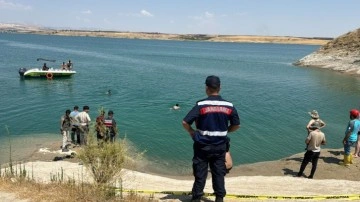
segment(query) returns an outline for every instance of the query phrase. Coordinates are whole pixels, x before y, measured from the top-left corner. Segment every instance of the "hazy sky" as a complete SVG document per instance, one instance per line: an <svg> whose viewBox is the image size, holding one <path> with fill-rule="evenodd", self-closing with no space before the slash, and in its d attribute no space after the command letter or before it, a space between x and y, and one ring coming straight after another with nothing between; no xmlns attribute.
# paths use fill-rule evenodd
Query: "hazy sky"
<svg viewBox="0 0 360 202"><path fill-rule="evenodd" d="M86 29L108 30L138 32L153 32L187 34L213 34L291 36L314 37L336 37L360 27L360 0L126 0L5 0L0 0L0 23L14 23L29 24L57 28Z"/></svg>

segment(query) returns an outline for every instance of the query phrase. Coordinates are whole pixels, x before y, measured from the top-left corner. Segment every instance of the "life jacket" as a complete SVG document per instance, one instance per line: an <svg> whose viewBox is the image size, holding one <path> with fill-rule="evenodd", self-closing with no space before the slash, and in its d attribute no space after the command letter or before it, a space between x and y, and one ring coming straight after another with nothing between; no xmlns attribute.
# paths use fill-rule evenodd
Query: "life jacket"
<svg viewBox="0 0 360 202"><path fill-rule="evenodd" d="M104 121L105 126L110 128L111 127L113 126L113 120L112 119L106 118Z"/></svg>
<svg viewBox="0 0 360 202"><path fill-rule="evenodd" d="M106 117L105 121L104 119L104 124L107 128L109 133L112 134L116 134L116 127L115 123L116 124L115 120L111 117Z"/></svg>

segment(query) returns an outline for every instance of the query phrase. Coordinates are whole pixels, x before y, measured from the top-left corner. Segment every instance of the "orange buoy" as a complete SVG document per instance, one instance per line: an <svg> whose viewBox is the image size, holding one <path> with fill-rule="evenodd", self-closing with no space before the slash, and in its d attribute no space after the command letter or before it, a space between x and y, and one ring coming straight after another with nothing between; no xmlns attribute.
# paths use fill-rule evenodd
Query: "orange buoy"
<svg viewBox="0 0 360 202"><path fill-rule="evenodd" d="M49 71L46 75L47 80L48 79L52 79L53 78L53 74L50 72Z"/></svg>

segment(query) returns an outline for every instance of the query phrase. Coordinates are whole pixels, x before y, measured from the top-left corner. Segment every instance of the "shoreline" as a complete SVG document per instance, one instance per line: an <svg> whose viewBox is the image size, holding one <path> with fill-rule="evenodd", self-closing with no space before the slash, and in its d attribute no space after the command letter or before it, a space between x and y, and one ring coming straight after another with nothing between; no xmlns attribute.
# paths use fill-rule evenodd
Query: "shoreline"
<svg viewBox="0 0 360 202"><path fill-rule="evenodd" d="M234 166L227 177L248 176L295 176L297 173L301 163L305 151L300 153L294 154L284 158L276 160L259 162ZM356 171L360 165L360 158L354 158L354 164L348 167L345 167L340 164L343 158L343 149L335 149L327 148L321 150L321 152L317 170L315 176L316 179L323 179L360 181L360 175L356 175ZM14 162L19 162L23 164L40 161L41 162L57 162L62 161L72 163L79 163L78 158L70 158L66 157L71 153L62 153L58 142L49 141L37 146L36 150L35 150L22 159ZM180 180L189 179L193 179L191 171L187 174L166 174L152 171L154 169L147 169L147 167L139 164L140 166L133 168L125 168L133 171ZM311 162L305 170L305 174L311 169ZM80 147L76 147L69 150L72 152L76 152ZM189 159L189 166L191 166L191 159ZM336 173L337 169L339 169L340 173Z"/></svg>
<svg viewBox="0 0 360 202"><path fill-rule="evenodd" d="M342 159L342 149L323 149L319 159L318 168L313 179L307 179L306 176L302 177L295 177L301 164L303 153L299 153L276 161L269 161L237 166L232 169L229 174L225 176L225 184L227 192L226 201L237 201L240 199L250 199L255 200L268 199L266 200L290 199L294 201L306 199L311 200L328 199L359 199L358 189L360 185L358 170L360 166L360 158L354 159L354 164L350 166L346 167L339 164ZM192 175L176 176L163 175L154 173L137 171L124 168L120 175L116 181L117 186L121 186L125 194L135 192L145 197L149 197L161 201L169 201L173 202L190 200L191 196L191 190L194 179ZM46 184L51 182L50 176L55 176L60 173L64 174L64 179L73 179L78 182L92 182L92 178L86 167L82 165L74 158L66 158L56 161L49 160L49 156L63 156L60 150L40 150L35 153L36 159L33 155L27 162L21 164L32 176L35 181ZM206 200L214 200L213 194L211 175L209 172L204 191ZM10 193L17 193L17 190L10 190L0 187L0 197L5 194L4 198ZM310 163L304 172L305 176L309 174L311 167Z"/></svg>
<svg viewBox="0 0 360 202"><path fill-rule="evenodd" d="M273 161L268 161L236 166L225 177L225 184L227 192L226 201L237 201L240 199L249 199L256 200L265 199L269 200L280 199L290 199L295 201L300 198L305 197L309 200L330 199L360 199L358 192L360 185L360 175L358 175L358 170L360 166L360 158L355 158L353 164L347 167L341 165L340 163L343 157L343 149L322 149L317 170L313 179L308 179L305 177L309 174L311 167L311 163L306 167L303 177L295 177L300 166L304 152L292 155L285 158ZM116 179L117 186L121 186L125 194L133 192L161 201L169 201L173 202L190 200L191 190L194 179L192 175L174 176L142 171L135 169L124 168ZM92 182L92 177L85 166L80 163L77 158L66 157L73 151L63 154L58 147L58 143L53 143L51 148L45 149L41 147L29 157L26 161L21 163L21 167L25 168L35 181L46 184L51 182L51 176L55 176L60 173L64 174L64 179L73 179L78 182ZM213 193L211 175L209 172L204 191L206 194L205 199L212 200L215 198L210 194ZM0 187L0 197L9 193L17 193L17 191L10 190ZM58 160L54 161L57 156Z"/></svg>
<svg viewBox="0 0 360 202"><path fill-rule="evenodd" d="M85 37L96 37L113 38L134 39L157 40L189 41L217 42L240 43L263 43L286 44L313 45L323 45L334 39L333 38L323 37L307 37L285 36L270 36L248 35L226 35L204 34L177 34L153 32L138 32L116 31L94 30L75 30L53 29L16 25L0 24L0 33L19 34L53 35L62 36Z"/></svg>

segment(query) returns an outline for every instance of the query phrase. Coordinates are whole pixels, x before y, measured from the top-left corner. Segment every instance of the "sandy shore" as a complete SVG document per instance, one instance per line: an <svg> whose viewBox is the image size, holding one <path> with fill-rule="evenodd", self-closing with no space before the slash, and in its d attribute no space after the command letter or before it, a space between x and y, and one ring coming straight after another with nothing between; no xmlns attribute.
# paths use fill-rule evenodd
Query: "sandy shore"
<svg viewBox="0 0 360 202"><path fill-rule="evenodd" d="M360 185L360 177L359 173L360 159L354 159L354 164L348 167L343 166L338 163L342 160L342 149L327 149L321 151L321 157L318 164L318 169L313 180L304 177L309 174L311 166L310 164L305 171L305 176L299 178L295 176L298 171L302 159L303 153L298 154L282 159L275 161L263 162L238 166L232 169L230 173L226 177L227 201L237 201L245 198L253 200L267 199L275 200L276 197L284 199L299 200L303 200L306 196L306 200L333 199L360 199L359 191ZM147 173L124 169L121 175L122 179L122 185L125 190L131 190L139 192L149 196L152 194L161 201L189 201L193 180L192 176L162 176L152 173ZM34 179L42 183L46 183L50 182L50 176L54 176L63 170L65 179L71 178L80 181L91 181L91 176L85 167L79 164L77 158L64 158L70 153L64 153L54 148L41 148L30 157L28 162L23 163L29 173L33 173ZM209 175L204 192L211 194L212 192L211 176ZM0 200L6 193L0 193ZM213 200L213 196L207 196L208 199ZM54 161L55 157L60 160Z"/></svg>

